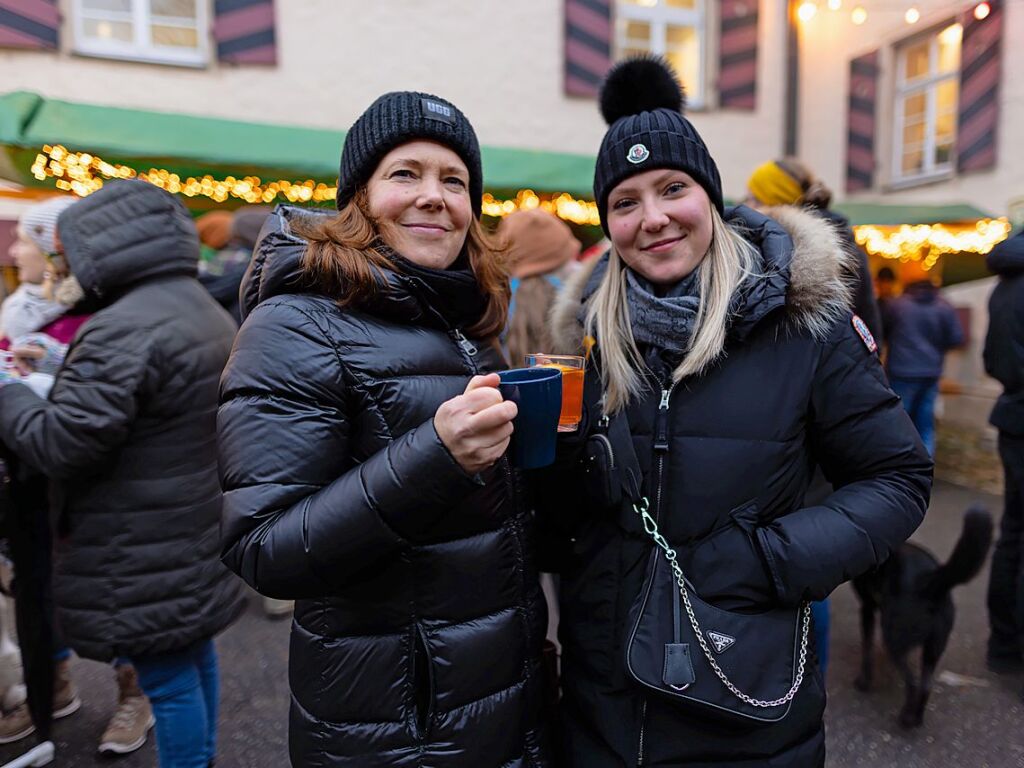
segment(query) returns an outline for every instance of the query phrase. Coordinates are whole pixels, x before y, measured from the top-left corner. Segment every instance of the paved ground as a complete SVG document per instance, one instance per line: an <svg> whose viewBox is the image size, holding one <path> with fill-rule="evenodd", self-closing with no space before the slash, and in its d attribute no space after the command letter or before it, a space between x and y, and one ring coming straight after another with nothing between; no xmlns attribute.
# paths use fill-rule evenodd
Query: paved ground
<svg viewBox="0 0 1024 768"><path fill-rule="evenodd" d="M833 599L833 637L828 710L829 768L950 768L1024 768L1024 709L1016 695L1024 682L1021 678L999 679L986 671L983 662L986 627L983 576L954 593L959 612L954 636L940 666L944 682L936 686L923 729L909 734L900 730L894 719L902 700L901 685L879 651L876 691L864 695L851 688L859 657L857 605L850 589L844 586ZM219 768L284 768L288 765L286 743L287 691L286 671L288 623L264 620L255 599L244 617L217 641L222 661L222 699ZM82 711L55 725L59 768L156 768L156 758L152 743L130 756L111 761L93 757L97 740L114 707L115 691L112 674L104 666L79 660L73 672L85 698ZM938 486L928 520L914 538L945 558L958 537L962 512L973 501L980 500L999 513L999 500L946 485ZM14 757L19 751L11 746L0 748L0 762Z"/></svg>

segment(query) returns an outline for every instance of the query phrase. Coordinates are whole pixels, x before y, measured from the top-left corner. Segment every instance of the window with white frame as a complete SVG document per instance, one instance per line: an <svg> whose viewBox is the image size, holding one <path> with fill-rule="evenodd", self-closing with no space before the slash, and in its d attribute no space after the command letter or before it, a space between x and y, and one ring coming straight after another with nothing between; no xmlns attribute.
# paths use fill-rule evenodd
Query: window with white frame
<svg viewBox="0 0 1024 768"><path fill-rule="evenodd" d="M618 0L615 7L616 23L616 53L618 58L647 53L664 55L673 66L686 90L688 104L693 107L703 106L704 97L705 19L705 0Z"/></svg>
<svg viewBox="0 0 1024 768"><path fill-rule="evenodd" d="M949 173L954 168L959 96L960 58L962 28L960 24L953 24L941 30L912 40L896 49L897 65L893 177L894 181L911 181Z"/></svg>
<svg viewBox="0 0 1024 768"><path fill-rule="evenodd" d="M201 65L206 63L208 55L208 0L73 0L74 46L76 52L94 56L186 65Z"/></svg>

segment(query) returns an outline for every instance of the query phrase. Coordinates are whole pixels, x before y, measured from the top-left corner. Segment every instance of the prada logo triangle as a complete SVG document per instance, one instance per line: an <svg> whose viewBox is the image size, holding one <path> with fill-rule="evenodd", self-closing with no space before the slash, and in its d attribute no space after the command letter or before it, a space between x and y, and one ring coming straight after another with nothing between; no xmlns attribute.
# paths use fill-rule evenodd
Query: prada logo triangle
<svg viewBox="0 0 1024 768"><path fill-rule="evenodd" d="M716 653L720 654L732 646L736 642L734 638L718 632L710 631L706 632L715 649Z"/></svg>

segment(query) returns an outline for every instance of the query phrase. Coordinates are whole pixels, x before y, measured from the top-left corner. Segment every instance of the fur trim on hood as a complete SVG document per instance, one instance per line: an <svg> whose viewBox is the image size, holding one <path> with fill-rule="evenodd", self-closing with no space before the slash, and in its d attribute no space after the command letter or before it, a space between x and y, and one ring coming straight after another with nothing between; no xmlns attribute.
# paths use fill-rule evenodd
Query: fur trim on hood
<svg viewBox="0 0 1024 768"><path fill-rule="evenodd" d="M784 306L789 322L797 329L807 331L816 339L823 340L834 325L851 311L853 291L851 283L856 273L856 255L844 248L834 225L811 212L788 205L766 209L764 217L742 206L727 211L726 220L738 226L762 253L764 274L759 280L780 285L779 291L766 290L761 302L769 302L771 306L746 306L747 311L753 310L758 321L778 306ZM595 269L604 257L600 256L589 260L569 278L552 307L549 317L553 350L565 354L578 354L583 347L583 329L580 319L582 305L597 287L597 280L592 280Z"/></svg>

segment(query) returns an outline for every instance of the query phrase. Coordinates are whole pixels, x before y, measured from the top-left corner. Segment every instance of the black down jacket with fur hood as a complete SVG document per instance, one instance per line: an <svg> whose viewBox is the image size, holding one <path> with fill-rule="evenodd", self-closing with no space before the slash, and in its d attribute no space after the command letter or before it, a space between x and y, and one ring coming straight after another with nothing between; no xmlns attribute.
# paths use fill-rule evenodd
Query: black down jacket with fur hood
<svg viewBox="0 0 1024 768"><path fill-rule="evenodd" d="M218 483L215 422L218 381L235 333L234 323L195 279L200 243L188 212L173 196L143 181L115 181L64 211L57 224L71 270L90 299L103 307L80 328L46 401L21 384L0 389L0 436L7 447L32 467L51 478L51 494L60 522L55 594L66 642L83 656L100 660L158 654L182 649L223 629L242 608L240 582L218 559L221 491Z"/></svg>
<svg viewBox="0 0 1024 768"><path fill-rule="evenodd" d="M477 321L464 309L481 301L475 281L437 293L419 278L389 271L377 298L359 308L340 309L329 296L299 292L295 286L305 242L291 230L302 210L281 206L269 220L243 287L245 319L222 382L219 428L224 505L224 561L263 595L297 599L290 649L290 753L294 766L412 766L495 768L542 765L538 735L539 661L547 614L530 550L531 523L506 460L476 478L466 475L439 440L432 418L440 403L462 393L471 375L504 367L494 348L465 338L461 329Z"/></svg>
<svg viewBox="0 0 1024 768"><path fill-rule="evenodd" d="M722 608L751 613L825 597L841 583L879 564L921 523L931 490L931 463L866 338L857 334L848 307L849 289L841 277L843 254L832 228L812 215L792 208L773 212L782 224L742 207L726 212L761 252L760 274L746 284L728 330L725 353L704 375L688 377L672 387L670 374L678 361L641 351L652 371L646 392L626 406L629 427L653 513L699 595ZM591 508L567 532L572 538L554 564L561 572L562 705L571 765L586 768L641 765L704 768L813 768L824 763L823 713L826 696L816 664L812 664L787 716L776 724L751 726L724 724L682 709L633 682L624 666L629 609L640 591L653 543L629 504L603 514ZM581 341L579 310L596 286L589 269L572 277L555 308L553 336L574 350ZM560 489L582 487L564 468L539 497L542 519L569 524L562 513L572 505L558 496ZM837 489L819 505L804 506L804 494L816 463ZM753 638L739 638L725 651L733 660Z"/></svg>

